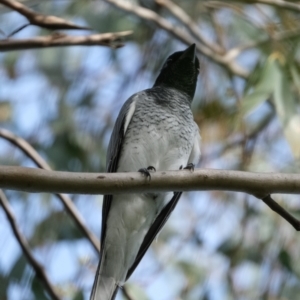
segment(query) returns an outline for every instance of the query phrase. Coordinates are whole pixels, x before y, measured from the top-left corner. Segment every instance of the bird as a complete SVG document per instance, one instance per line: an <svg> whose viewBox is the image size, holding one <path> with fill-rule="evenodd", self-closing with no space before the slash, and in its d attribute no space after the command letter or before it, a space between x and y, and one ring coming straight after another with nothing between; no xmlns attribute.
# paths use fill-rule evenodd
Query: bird
<svg viewBox="0 0 300 300"><path fill-rule="evenodd" d="M192 44L187 49L173 53L166 60L152 88L138 92L130 97L123 105L118 116L113 129L108 147L106 162L106 168L108 173L140 171L150 181L152 172L159 171L176 170L186 168L192 170L199 160L201 139L199 129L193 118L191 106L195 93L200 66L196 53L196 45ZM155 192L110 195L105 195L103 200L100 260L97 268L94 282L91 293L90 300L114 300L118 291L135 270L154 239L166 222L181 196L182 192Z"/></svg>

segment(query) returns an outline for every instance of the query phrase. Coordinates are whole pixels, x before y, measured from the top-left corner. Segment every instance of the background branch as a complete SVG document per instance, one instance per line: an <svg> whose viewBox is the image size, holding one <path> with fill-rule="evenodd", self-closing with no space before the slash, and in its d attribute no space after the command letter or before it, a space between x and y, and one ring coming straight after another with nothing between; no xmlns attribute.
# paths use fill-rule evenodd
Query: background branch
<svg viewBox="0 0 300 300"><path fill-rule="evenodd" d="M290 10L297 12L300 12L300 5L296 3L292 3L292 1L276 0L243 0L241 1L233 1L236 2L241 2L245 4L251 4L255 3L260 4L264 4L280 8L282 8Z"/></svg>
<svg viewBox="0 0 300 300"><path fill-rule="evenodd" d="M65 208L67 212L76 224L91 243L96 251L99 253L100 249L100 242L98 238L88 229L84 223L84 221L76 207L69 196L61 194L55 194L60 200ZM13 134L7 130L0 129L0 136L8 141L14 145L18 148L36 164L39 168L47 170L51 170L50 166L49 166L37 152L28 142L21 138Z"/></svg>
<svg viewBox="0 0 300 300"><path fill-rule="evenodd" d="M300 222L290 214L282 207L275 201L272 199L271 195L267 195L266 197L260 198L260 199L274 211L282 217L288 222L298 231L300 231Z"/></svg>
<svg viewBox="0 0 300 300"><path fill-rule="evenodd" d="M21 40L14 40L10 39L6 40L0 40L0 52L10 51L15 50L19 50L54 47L83 45L86 46L106 46L116 48L122 47L124 45L118 41L123 37L132 34L132 31L126 31L122 32L110 33L87 35L88 36L70 36L65 34L59 33L55 33L51 35L47 36L40 36L32 38Z"/></svg>
<svg viewBox="0 0 300 300"><path fill-rule="evenodd" d="M202 33L199 29L198 26L183 9L171 1L169 0L155 0L155 2L165 8L186 27L191 34L195 38L213 51L214 51L220 54L223 52L219 45L214 43L214 42L209 41Z"/></svg>
<svg viewBox="0 0 300 300"><path fill-rule="evenodd" d="M35 272L37 277L41 280L50 296L55 300L61 300L54 288L51 284L46 274L42 265L36 260L31 252L28 244L25 238L19 230L14 215L7 199L5 195L1 189L0 192L0 203L2 206L16 238L23 252L29 263L33 268Z"/></svg>
<svg viewBox="0 0 300 300"><path fill-rule="evenodd" d="M35 25L44 28L53 30L64 29L71 29L88 30L91 28L88 27L76 25L76 24L55 16L41 14L34 11L28 8L28 7L21 3L17 1L13 0L0 0L0 3L18 12L28 19L31 25Z"/></svg>
<svg viewBox="0 0 300 300"><path fill-rule="evenodd" d="M188 45L192 44L194 41L192 37L187 33L179 28L175 26L167 20L161 17L152 10L137 6L127 1L113 0L107 0L105 1L124 11L128 12L141 18L145 20L153 22L154 24L168 32L184 43ZM226 55L220 55L206 46L201 44L197 44L197 50L208 58L226 68L229 72L234 74L243 78L247 78L250 74L243 68L234 61L226 57Z"/></svg>

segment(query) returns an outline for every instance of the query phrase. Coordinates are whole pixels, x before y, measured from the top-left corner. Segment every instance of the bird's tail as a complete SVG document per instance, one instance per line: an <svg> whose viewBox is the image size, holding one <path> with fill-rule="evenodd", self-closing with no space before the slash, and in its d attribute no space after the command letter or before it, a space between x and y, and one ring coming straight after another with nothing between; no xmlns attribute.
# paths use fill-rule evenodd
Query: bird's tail
<svg viewBox="0 0 300 300"><path fill-rule="evenodd" d="M114 300L117 294L118 289L119 287L114 278L110 277L103 277L101 276L97 273L94 283L90 298L90 300Z"/></svg>

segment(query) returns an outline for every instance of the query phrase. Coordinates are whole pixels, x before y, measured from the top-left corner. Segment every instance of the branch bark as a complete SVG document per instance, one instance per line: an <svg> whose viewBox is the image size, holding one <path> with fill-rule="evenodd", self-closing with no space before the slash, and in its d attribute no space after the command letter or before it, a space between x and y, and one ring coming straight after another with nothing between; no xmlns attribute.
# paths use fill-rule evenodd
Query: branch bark
<svg viewBox="0 0 300 300"><path fill-rule="evenodd" d="M87 46L105 46L117 48L124 46L119 42L120 38L128 35L132 34L132 31L125 31L123 32L109 33L88 35L86 36L72 36L60 33L55 33L51 35L47 36L40 36L32 38L21 40L14 39L0 40L0 52L3 52L15 50L21 50L43 48L51 47L70 46L82 45Z"/></svg>
<svg viewBox="0 0 300 300"><path fill-rule="evenodd" d="M1 189L0 192L0 204L3 208L15 236L23 252L29 263L33 268L35 272L37 277L43 282L47 291L53 300L60 300L59 296L50 282L45 272L43 267L34 257L30 249L26 239L19 230L18 226L16 222L15 217L7 199L5 195Z"/></svg>
<svg viewBox="0 0 300 300"><path fill-rule="evenodd" d="M274 201L270 195L265 196L267 197L261 198L261 199L265 204L269 206L269 207L283 218L289 223L298 231L300 231L300 224L299 220L294 217L290 214L282 207L276 202Z"/></svg>
<svg viewBox="0 0 300 300"><path fill-rule="evenodd" d="M35 25L44 28L53 30L64 29L90 30L90 28L88 27L76 25L75 23L70 22L58 17L50 15L46 15L33 11L23 4L17 1L13 0L0 0L0 3L16 11L26 17L31 25Z"/></svg>
<svg viewBox="0 0 300 300"><path fill-rule="evenodd" d="M260 173L224 170L202 169L197 169L193 172L187 170L169 171L161 171L151 174L151 180L145 178L139 172L119 173L79 173L46 170L30 168L10 166L0 166L0 188L32 192L68 193L75 194L112 194L144 192L189 191L198 191L217 190L239 192L244 192L262 198L272 193L300 194L300 174L276 173Z"/></svg>

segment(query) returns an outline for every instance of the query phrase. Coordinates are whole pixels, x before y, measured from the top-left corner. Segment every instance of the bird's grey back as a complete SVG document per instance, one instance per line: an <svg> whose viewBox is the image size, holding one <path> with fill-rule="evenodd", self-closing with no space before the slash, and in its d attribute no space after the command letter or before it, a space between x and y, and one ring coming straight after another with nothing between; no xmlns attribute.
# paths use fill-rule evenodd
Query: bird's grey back
<svg viewBox="0 0 300 300"><path fill-rule="evenodd" d="M159 139L166 139L168 144L168 149L180 148L180 151L177 151L178 155L189 155L194 141L195 131L198 130L194 122L190 104L190 99L186 94L179 92L175 89L163 87L154 87L154 88L143 91L136 94L128 100L131 104L135 100L135 110L126 132L123 143L122 148L134 147L139 147L145 143L149 143L148 151L150 156L152 150L154 156L160 157L161 151L165 150L154 147L153 143L157 143L157 147L163 148L164 144ZM124 171L134 171L136 167L147 167L147 165L141 165L139 166L133 166L132 170L121 170ZM128 102L124 106L128 107ZM154 161L149 158L149 162Z"/></svg>

